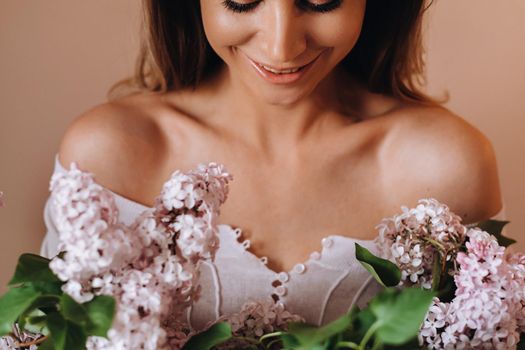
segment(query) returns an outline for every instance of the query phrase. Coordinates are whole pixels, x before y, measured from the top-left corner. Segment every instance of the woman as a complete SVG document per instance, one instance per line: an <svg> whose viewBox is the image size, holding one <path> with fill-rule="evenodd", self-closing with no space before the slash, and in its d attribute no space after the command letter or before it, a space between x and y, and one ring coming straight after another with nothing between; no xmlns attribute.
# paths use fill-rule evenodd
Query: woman
<svg viewBox="0 0 525 350"><path fill-rule="evenodd" d="M489 218L499 212L502 206L495 156L489 140L477 129L417 89L417 79L422 77L421 23L425 8L424 1L336 0L247 0L145 1L145 34L135 76L123 85L133 85L141 91L96 106L77 118L66 131L56 159L56 172L75 161L81 169L95 173L97 182L114 192L123 220L128 222L142 210L152 206L162 186L175 169L190 170L199 163L213 161L224 164L234 178L228 199L221 209L221 246L216 262L203 265L203 296L188 314L188 319L196 329L215 318L238 311L245 302L271 296L273 300L312 323L325 324L344 313L365 282L368 275L352 257L356 240L372 249L379 219L396 214L402 205L414 206L419 198L433 197L446 204L468 224ZM46 215L49 232L42 251L51 256L54 250L52 217Z"/></svg>

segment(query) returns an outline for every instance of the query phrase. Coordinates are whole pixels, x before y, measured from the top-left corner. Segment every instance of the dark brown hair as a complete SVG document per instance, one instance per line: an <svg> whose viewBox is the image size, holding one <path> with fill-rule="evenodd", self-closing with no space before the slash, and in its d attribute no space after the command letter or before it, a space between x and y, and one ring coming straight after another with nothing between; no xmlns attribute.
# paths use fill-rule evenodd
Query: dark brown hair
<svg viewBox="0 0 525 350"><path fill-rule="evenodd" d="M427 95L420 89L426 83L423 54L422 31L423 15L430 5L425 6L425 0L367 0L363 27L357 43L341 64L372 92L387 94L406 101L414 101L431 104L438 104L443 102ZM200 82L215 71L222 64L222 60L213 50L207 41L202 23L199 0L143 0L143 23L141 33L141 45L133 76L115 83L108 92L108 98L112 99L119 88L129 88L154 92L163 92L191 86L195 88Z"/></svg>

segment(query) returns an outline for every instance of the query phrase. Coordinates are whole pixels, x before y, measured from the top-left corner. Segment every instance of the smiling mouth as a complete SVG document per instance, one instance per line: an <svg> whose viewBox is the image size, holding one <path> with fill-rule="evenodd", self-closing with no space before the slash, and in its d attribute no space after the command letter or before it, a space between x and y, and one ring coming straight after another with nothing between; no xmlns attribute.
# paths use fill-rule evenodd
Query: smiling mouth
<svg viewBox="0 0 525 350"><path fill-rule="evenodd" d="M258 66L272 73L277 74L287 74L296 72L304 68L306 65L297 68L287 69L277 69L270 67L267 66L257 62L255 62Z"/></svg>
<svg viewBox="0 0 525 350"><path fill-rule="evenodd" d="M304 76L308 74L312 67L322 54L322 52L310 62L302 66L289 67L283 66L279 67L269 66L265 64L254 61L247 55L243 53L246 59L264 81L274 84L281 85L289 85L305 79Z"/></svg>
<svg viewBox="0 0 525 350"><path fill-rule="evenodd" d="M293 68L277 68L265 65L256 61L252 60L253 64L254 63L261 68L271 73L276 74L289 74L297 72L312 64L320 55L313 60L305 65Z"/></svg>

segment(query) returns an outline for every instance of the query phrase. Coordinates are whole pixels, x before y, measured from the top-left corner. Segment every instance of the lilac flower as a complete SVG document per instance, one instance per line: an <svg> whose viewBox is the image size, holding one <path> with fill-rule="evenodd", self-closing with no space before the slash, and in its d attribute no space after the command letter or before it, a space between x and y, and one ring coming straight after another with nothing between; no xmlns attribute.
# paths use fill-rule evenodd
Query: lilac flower
<svg viewBox="0 0 525 350"><path fill-rule="evenodd" d="M454 277L457 287L454 299L449 303L442 303L436 297L419 332L419 343L432 349L516 349L521 333L525 331L525 256L519 252L505 256L505 248L500 246L494 236L477 228L472 228L467 233L466 252L458 252L457 257L459 269Z"/></svg>
<svg viewBox="0 0 525 350"><path fill-rule="evenodd" d="M288 322L306 322L302 316L290 313L281 302L275 302L271 296L266 299L245 302L240 311L230 315L222 317L218 320L227 322L231 325L233 335L237 337L246 337L255 339L265 334L281 330L286 330ZM250 345L246 341L234 338L213 349L216 350L239 349Z"/></svg>
<svg viewBox="0 0 525 350"><path fill-rule="evenodd" d="M213 259L219 244L216 222L220 206L226 199L231 177L222 166L214 163L199 166L197 170L186 173L174 172L163 188L154 208L144 210L129 227L119 222L118 211L111 193L96 183L90 173L82 172L72 163L71 169L65 173L54 175L50 184L60 241L59 249L66 253L51 260L50 267L59 278L66 282L62 290L79 302L87 302L97 295L111 295L117 299L117 311L107 339L99 337L89 337L86 346L89 350L112 349L180 349L192 333L183 320L184 310L200 296L199 275L199 266L203 259Z"/></svg>
<svg viewBox="0 0 525 350"><path fill-rule="evenodd" d="M383 219L376 227L380 232L375 241L380 253L384 258L392 260L400 269L402 274L400 285L419 285L427 289L431 289L432 277L432 268L436 253L440 255L442 259L447 261L455 258L459 248L464 242L466 229L461 223L461 218L450 211L448 207L434 199L420 199L416 208L409 209L403 205L403 213L392 217Z"/></svg>
<svg viewBox="0 0 525 350"><path fill-rule="evenodd" d="M402 206L403 214L385 219L378 225L379 235L376 240L379 250L384 257L392 260L400 269L402 273L400 285L418 285L424 288L431 288L433 263L437 255L444 261L453 261L454 269L446 272L453 275L457 287L454 299L449 303L443 303L438 298L434 299L418 334L419 344L429 349L515 349L519 340L519 334L525 330L525 257L522 253L505 255L505 248L500 246L494 236L477 228L468 228L462 225L460 217L449 211L448 207L434 199L422 199L416 208L410 209ZM459 251L463 246L466 251Z"/></svg>
<svg viewBox="0 0 525 350"><path fill-rule="evenodd" d="M21 343L27 344L29 343L33 343L43 337L41 334L37 334L26 331L22 331L19 326L15 324L12 328L13 331L12 334L4 337L0 337L0 350L4 350L23 349L18 345ZM24 349L33 350L37 350L38 346L36 344L27 345Z"/></svg>

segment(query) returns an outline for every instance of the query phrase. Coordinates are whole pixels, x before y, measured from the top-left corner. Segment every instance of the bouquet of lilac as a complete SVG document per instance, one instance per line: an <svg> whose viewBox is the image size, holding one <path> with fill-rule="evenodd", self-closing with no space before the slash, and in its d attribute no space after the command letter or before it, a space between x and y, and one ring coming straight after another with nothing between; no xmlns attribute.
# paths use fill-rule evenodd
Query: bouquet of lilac
<svg viewBox="0 0 525 350"><path fill-rule="evenodd" d="M12 289L0 299L0 336L7 334L12 325L11 335L0 340L0 347L11 349L39 344L38 349L180 349L192 334L182 319L184 310L199 297L199 264L205 259L213 259L219 244L216 221L220 206L226 199L231 176L218 164L201 165L195 170L188 173L174 172L169 180L165 183L153 209L146 210L129 226L120 223L118 210L111 193L96 183L91 173L80 171L73 162L70 170L63 174L55 174L51 180L52 209L56 211L60 254L49 261L41 257L29 254L22 255L11 283ZM32 337L33 343L23 343L22 337Z"/></svg>
<svg viewBox="0 0 525 350"><path fill-rule="evenodd" d="M419 200L419 205L412 209L403 208L404 213L385 220L379 225L378 245L385 257L393 261L401 271L401 285L410 286L418 286L438 292L439 296L435 297L419 334L419 343L430 349L516 349L521 335L525 332L525 255L521 253L506 253L505 247L515 242L501 235L501 230L507 221L488 221L476 227L462 226L460 217L449 211L448 207L434 199ZM519 346L525 346L522 341Z"/></svg>
<svg viewBox="0 0 525 350"><path fill-rule="evenodd" d="M420 200L415 208L402 207L403 212L390 218L384 218L376 228L380 231L376 241L381 257L375 256L365 248L356 243L356 257L362 264L385 289L371 299L366 308L360 310L354 305L341 318L321 327L315 327L292 320L287 325L287 330L276 331L262 335L257 339L244 326L243 335L250 336L251 349L270 349L272 344L279 343L287 349L357 349L361 350L400 349L490 349L510 350L525 348L525 255L521 253L511 253L504 248L516 242L500 234L507 221L488 220L472 225L463 225L460 218L445 205L432 198ZM213 333L201 333L195 338L200 338L200 344L220 343L215 349L228 349L227 342L221 343L220 338L227 336L226 332L219 333L216 328ZM250 314L251 326L265 323L268 318L265 314Z"/></svg>
<svg viewBox="0 0 525 350"><path fill-rule="evenodd" d="M385 289L371 299L362 311L354 304L338 319L320 328L306 324L301 316L292 314L269 300L245 304L239 313L224 316L209 324L198 334L190 330L182 316L187 307L200 298L199 267L203 259L213 259L219 246L216 222L220 207L227 198L230 176L221 165L210 163L187 173L175 172L165 184L152 210L145 210L130 227L120 223L112 194L94 182L92 174L79 171L73 162L71 171L53 178L50 185L60 238L60 254L51 260L29 254L22 255L7 294L0 298L0 337L0 349L93 349L275 349L318 350L355 349L365 350L396 349L515 349L525 346L525 255L507 253L505 247L515 242L500 234L506 221L487 220L476 227L461 225L461 218L435 199L421 199L415 209L402 208L403 213L382 220L377 227L379 234L376 240L381 256L377 257L356 243L356 258Z"/></svg>

